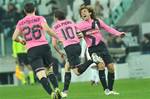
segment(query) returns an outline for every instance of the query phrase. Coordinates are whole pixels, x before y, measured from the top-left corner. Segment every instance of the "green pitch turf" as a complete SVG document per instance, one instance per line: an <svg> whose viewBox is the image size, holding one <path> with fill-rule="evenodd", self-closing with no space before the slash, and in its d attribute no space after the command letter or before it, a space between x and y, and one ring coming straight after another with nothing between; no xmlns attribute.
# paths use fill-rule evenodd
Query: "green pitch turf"
<svg viewBox="0 0 150 99"><path fill-rule="evenodd" d="M100 84L97 86L92 86L91 87L90 82L76 83L72 83L70 87L69 97L66 99L150 99L150 79L127 79L125 80L117 80L115 84L115 89L121 94L118 96L105 96L102 90L102 88ZM37 85L29 86L1 86L0 89L0 99L50 99L50 98L42 88L39 84L35 84ZM60 85L61 89L62 87L62 82Z"/></svg>

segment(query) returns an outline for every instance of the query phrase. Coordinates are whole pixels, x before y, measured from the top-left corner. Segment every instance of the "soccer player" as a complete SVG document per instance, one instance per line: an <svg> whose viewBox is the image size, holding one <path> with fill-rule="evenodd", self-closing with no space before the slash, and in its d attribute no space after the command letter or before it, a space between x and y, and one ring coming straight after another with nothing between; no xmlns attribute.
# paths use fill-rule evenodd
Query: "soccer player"
<svg viewBox="0 0 150 99"><path fill-rule="evenodd" d="M107 95L114 94L112 95L117 95L120 93L115 92L113 89L115 75L114 74L114 66L113 61L108 51L107 47L103 41L102 32L101 34L101 29L103 29L108 32L112 34L113 35L117 36L122 37L125 35L123 32L120 32L110 27L104 23L101 19L97 19L95 16L93 8L89 6L81 6L79 10L80 15L83 20L84 21L79 22L76 26L81 32L82 30L83 35L81 33L80 36L83 36L84 36L86 43L88 47L89 54L92 55L92 53L93 53L98 56L102 58L105 64L106 65L101 64L97 64L99 68L98 67L100 80L101 81L104 91L105 94ZM105 75L105 65L108 69L108 83L107 83ZM98 58L97 56L96 58Z"/></svg>
<svg viewBox="0 0 150 99"><path fill-rule="evenodd" d="M45 37L45 33L46 31L49 35L54 37L57 38L54 31L50 28L49 27L44 17L35 15L35 13L36 9L34 4L32 3L26 3L24 7L24 10L26 14L26 16L18 22L12 38L14 41L19 42L22 44L25 44L27 48L27 53L29 57L29 61L32 68L36 75L46 92L50 95L51 95L52 99L61 99L60 92L60 91L58 88L58 84L56 79L54 75L50 75L51 73L52 64L51 57L51 51L47 41ZM51 81L55 89L53 93L53 91L49 83L48 78L52 79L52 81ZM48 68L48 70L46 73L46 68Z"/></svg>
<svg viewBox="0 0 150 99"><path fill-rule="evenodd" d="M27 51L25 47L25 46L20 43L13 41L13 53L14 59L15 57L17 62L16 67L16 76L20 81L21 79L22 84L26 84L27 83L26 78L26 76L24 72L24 68L27 68L29 70L28 75L30 84L34 84L35 80L34 79L34 74L30 65L29 64L27 53Z"/></svg>
<svg viewBox="0 0 150 99"><path fill-rule="evenodd" d="M72 69L75 74L79 76L80 75L93 63L93 60L88 60L84 63L83 64L80 62L80 58L79 57L81 53L81 50L80 41L76 33L77 33L77 30L76 30L74 22L73 22L70 20L65 19L65 15L63 11L59 10L56 10L54 14L55 20L55 22L53 26L53 29L56 33L64 48L65 52L67 56L68 62L69 62L67 66ZM67 91L68 90L71 78L70 73L69 75L70 71L68 74L68 75L67 77L67 73L66 71L65 77L65 81L64 88L66 85L66 89L63 89ZM59 53L61 57L64 55L57 46L57 41L54 37L52 41L54 47L58 53ZM94 62L97 62L97 60L94 60Z"/></svg>

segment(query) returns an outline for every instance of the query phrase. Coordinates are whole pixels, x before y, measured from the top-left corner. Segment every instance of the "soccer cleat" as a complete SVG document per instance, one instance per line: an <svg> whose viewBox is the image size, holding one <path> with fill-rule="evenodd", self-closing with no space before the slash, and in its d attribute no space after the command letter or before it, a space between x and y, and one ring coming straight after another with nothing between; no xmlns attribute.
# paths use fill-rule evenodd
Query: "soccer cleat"
<svg viewBox="0 0 150 99"><path fill-rule="evenodd" d="M61 92L62 98L67 98L68 96L67 92Z"/></svg>
<svg viewBox="0 0 150 99"><path fill-rule="evenodd" d="M56 87L55 92L57 95L58 99L62 99L62 97L61 92L59 88L57 88Z"/></svg>
<svg viewBox="0 0 150 99"><path fill-rule="evenodd" d="M104 95L108 95L107 96L111 94L109 89L105 89L104 93L106 94Z"/></svg>
<svg viewBox="0 0 150 99"><path fill-rule="evenodd" d="M113 95L118 95L121 94L115 91L110 91L110 94Z"/></svg>
<svg viewBox="0 0 150 99"><path fill-rule="evenodd" d="M93 61L96 63L103 63L103 59L101 57L97 56L97 54L96 53L92 53L92 57L91 55Z"/></svg>
<svg viewBox="0 0 150 99"><path fill-rule="evenodd" d="M56 93L54 92L52 92L51 95L51 99L58 99L58 97Z"/></svg>

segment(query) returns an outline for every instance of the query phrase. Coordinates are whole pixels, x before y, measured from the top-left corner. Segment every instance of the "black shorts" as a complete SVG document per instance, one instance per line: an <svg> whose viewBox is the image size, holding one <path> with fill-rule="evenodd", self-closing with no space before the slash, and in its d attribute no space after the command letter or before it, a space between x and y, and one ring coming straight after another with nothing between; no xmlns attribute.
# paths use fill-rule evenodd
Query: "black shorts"
<svg viewBox="0 0 150 99"><path fill-rule="evenodd" d="M29 62L31 66L34 71L38 71L42 69L46 69L44 68L47 67L51 66L52 62L52 57L50 48L48 44L44 45L42 45L31 48L28 50L28 56Z"/></svg>
<svg viewBox="0 0 150 99"><path fill-rule="evenodd" d="M81 48L80 44L72 44L74 45L70 45L64 48L67 55L67 57L69 64L72 68L76 68L74 67L80 64L80 57L79 57L81 53Z"/></svg>
<svg viewBox="0 0 150 99"><path fill-rule="evenodd" d="M18 53L17 55L19 66L22 66L29 65L28 57L27 53Z"/></svg>
<svg viewBox="0 0 150 99"><path fill-rule="evenodd" d="M104 42L100 42L98 45L90 47L88 49L90 55L90 57L92 53L95 53L103 59L106 65L106 66L111 63L113 63L113 60Z"/></svg>

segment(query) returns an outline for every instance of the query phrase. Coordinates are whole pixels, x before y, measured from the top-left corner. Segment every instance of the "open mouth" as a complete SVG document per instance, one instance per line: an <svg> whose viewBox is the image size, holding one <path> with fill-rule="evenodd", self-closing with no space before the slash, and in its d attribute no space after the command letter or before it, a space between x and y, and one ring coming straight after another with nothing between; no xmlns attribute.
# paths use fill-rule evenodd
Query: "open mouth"
<svg viewBox="0 0 150 99"><path fill-rule="evenodd" d="M86 17L86 15L83 15L82 18L85 19Z"/></svg>

